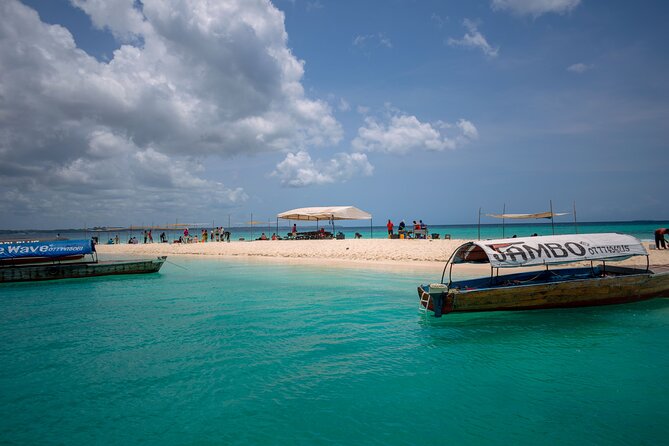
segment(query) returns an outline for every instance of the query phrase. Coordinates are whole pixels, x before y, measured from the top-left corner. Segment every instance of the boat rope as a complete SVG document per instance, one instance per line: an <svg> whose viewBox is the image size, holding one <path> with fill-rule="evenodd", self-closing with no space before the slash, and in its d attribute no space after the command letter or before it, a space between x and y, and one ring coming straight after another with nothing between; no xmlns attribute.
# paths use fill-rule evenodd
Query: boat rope
<svg viewBox="0 0 669 446"><path fill-rule="evenodd" d="M515 280L511 281L507 280L508 281L503 282L503 285L509 285L513 284L514 285L518 285L528 283L533 281L539 278L543 273L543 271L538 274L537 275L526 280ZM551 271L554 276L558 276L559 275Z"/></svg>
<svg viewBox="0 0 669 446"><path fill-rule="evenodd" d="M188 268L182 266L170 261L166 259L165 262L168 263L172 264L172 265L176 266L185 270L188 270Z"/></svg>

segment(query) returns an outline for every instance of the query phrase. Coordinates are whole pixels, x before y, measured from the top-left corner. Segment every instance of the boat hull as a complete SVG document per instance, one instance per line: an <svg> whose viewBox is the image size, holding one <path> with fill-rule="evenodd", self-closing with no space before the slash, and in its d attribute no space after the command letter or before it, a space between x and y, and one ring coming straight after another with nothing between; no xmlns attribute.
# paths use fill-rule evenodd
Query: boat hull
<svg viewBox="0 0 669 446"><path fill-rule="evenodd" d="M90 277L112 275L141 274L158 272L166 259L166 255L155 259L120 261L112 261L81 263L15 266L0 268L0 283L10 282L35 281Z"/></svg>
<svg viewBox="0 0 669 446"><path fill-rule="evenodd" d="M601 277L554 283L545 283L470 290L450 290L441 296L441 313L462 312L505 311L579 307L618 304L640 301L656 297L669 296L669 273L649 273L624 276ZM429 310L434 311L433 301L438 300L428 294L429 287L419 286L418 291L421 305Z"/></svg>

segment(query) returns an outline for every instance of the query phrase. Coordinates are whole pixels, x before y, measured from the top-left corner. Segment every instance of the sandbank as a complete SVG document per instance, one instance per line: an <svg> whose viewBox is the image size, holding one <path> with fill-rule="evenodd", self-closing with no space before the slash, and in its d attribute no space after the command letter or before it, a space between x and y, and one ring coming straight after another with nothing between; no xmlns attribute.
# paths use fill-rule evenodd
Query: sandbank
<svg viewBox="0 0 669 446"><path fill-rule="evenodd" d="M360 239L348 239L346 240L283 240L218 242L179 244L170 243L97 245L96 249L101 256L127 254L135 256L217 256L221 258L234 259L257 260L295 264L323 265L391 269L430 271L441 271L445 262L456 248L467 241L463 240L436 240ZM649 250L651 265L669 265L669 250L653 250ZM645 267L645 258L637 257L620 263ZM469 269L485 271L490 269L488 265L468 266Z"/></svg>

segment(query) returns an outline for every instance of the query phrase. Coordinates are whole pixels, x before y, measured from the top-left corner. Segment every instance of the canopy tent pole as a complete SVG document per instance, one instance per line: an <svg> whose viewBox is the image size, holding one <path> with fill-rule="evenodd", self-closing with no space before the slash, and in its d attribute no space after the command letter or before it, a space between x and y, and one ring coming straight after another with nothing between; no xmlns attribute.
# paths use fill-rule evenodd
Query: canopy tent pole
<svg viewBox="0 0 669 446"><path fill-rule="evenodd" d="M370 239L374 238L373 237L373 221L370 217Z"/></svg>
<svg viewBox="0 0 669 446"><path fill-rule="evenodd" d="M502 219L503 233L503 237L501 238L505 238L505 218ZM505 215L506 213L505 202L503 206L503 211L502 215Z"/></svg>
<svg viewBox="0 0 669 446"><path fill-rule="evenodd" d="M578 229L576 212L576 208L575 201L573 203L573 211L574 221L575 233L578 234Z"/></svg>
<svg viewBox="0 0 669 446"><path fill-rule="evenodd" d="M278 222L278 217L276 217L276 233L278 237L279 235L279 231L278 227L279 229Z"/></svg>
<svg viewBox="0 0 669 446"><path fill-rule="evenodd" d="M554 218L552 202L552 200L550 200L550 205L551 219L552 231L552 235L555 235Z"/></svg>
<svg viewBox="0 0 669 446"><path fill-rule="evenodd" d="M478 239L480 242L481 236L481 208L479 208L478 213Z"/></svg>

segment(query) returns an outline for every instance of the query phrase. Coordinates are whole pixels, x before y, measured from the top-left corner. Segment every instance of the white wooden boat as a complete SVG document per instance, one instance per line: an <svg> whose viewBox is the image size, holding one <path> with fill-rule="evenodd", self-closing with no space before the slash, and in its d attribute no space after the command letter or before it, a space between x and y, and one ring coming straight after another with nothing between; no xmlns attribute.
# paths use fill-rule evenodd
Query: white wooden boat
<svg viewBox="0 0 669 446"><path fill-rule="evenodd" d="M447 262L440 283L418 286L420 308L434 312L435 317L454 312L469 312L577 307L616 304L639 301L656 297L669 297L669 273L665 270L653 270L649 267L648 253L639 240L629 235L609 233L605 234L582 234L502 239L469 242L458 247ZM452 266L463 263L490 264L490 276L476 279L452 281ZM623 260L635 256L646 256L646 266L636 268L612 266L606 262ZM499 269L533 267L532 271L501 275ZM550 266L577 262L582 266L551 270ZM444 281L447 269L448 279ZM595 266L594 262L602 263Z"/></svg>

